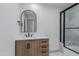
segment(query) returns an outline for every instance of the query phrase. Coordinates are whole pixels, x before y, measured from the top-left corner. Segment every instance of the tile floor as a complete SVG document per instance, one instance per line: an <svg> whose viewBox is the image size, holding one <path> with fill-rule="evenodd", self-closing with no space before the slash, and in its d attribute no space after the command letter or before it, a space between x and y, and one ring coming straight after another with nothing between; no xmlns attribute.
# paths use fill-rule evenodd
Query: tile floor
<svg viewBox="0 0 79 59"><path fill-rule="evenodd" d="M59 52L53 52L48 55L52 56L79 56L79 54L73 52L65 48L64 48L63 52L57 51Z"/></svg>

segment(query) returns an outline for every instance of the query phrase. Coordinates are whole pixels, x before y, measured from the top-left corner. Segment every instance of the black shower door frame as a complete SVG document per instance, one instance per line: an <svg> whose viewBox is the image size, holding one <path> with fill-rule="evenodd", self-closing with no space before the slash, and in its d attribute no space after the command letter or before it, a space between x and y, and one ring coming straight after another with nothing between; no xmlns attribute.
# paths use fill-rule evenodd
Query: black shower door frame
<svg viewBox="0 0 79 59"><path fill-rule="evenodd" d="M77 52L67 47L66 47L65 42L65 12L70 9L74 7L79 4L79 3L76 3L72 5L64 10L60 12L60 42L64 44L62 45L66 48L78 54L79 54L79 52ZM63 19L62 18L62 13L63 15ZM63 21L63 22L62 24L62 19ZM63 25L63 28L62 26ZM62 36L62 34L63 34L63 35ZM63 38L62 39L62 37L63 37ZM62 42L62 40L63 40L63 41Z"/></svg>

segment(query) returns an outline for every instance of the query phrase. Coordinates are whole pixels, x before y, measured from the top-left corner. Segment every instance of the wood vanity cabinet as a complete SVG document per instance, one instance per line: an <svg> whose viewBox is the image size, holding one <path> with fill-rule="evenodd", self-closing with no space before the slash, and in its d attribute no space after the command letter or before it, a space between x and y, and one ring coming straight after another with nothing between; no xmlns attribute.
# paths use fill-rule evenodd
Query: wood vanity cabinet
<svg viewBox="0 0 79 59"><path fill-rule="evenodd" d="M15 40L15 55L18 56L48 56L49 54L49 40L47 39L37 39L33 40Z"/></svg>

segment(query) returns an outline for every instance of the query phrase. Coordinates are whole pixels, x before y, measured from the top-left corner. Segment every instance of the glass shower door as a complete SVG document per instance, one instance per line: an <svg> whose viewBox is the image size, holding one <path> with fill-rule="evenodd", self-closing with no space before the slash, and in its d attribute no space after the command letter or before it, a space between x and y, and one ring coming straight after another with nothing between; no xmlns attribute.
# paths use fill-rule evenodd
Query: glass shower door
<svg viewBox="0 0 79 59"><path fill-rule="evenodd" d="M65 12L65 46L74 51L78 53L79 53L79 4L70 9L66 11Z"/></svg>

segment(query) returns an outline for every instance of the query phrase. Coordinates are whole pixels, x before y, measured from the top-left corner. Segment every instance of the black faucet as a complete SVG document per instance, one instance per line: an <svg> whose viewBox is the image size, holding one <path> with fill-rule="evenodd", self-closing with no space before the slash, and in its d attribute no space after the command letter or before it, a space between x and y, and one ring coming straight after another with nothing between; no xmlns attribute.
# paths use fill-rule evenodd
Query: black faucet
<svg viewBox="0 0 79 59"><path fill-rule="evenodd" d="M30 33L28 33L28 37L30 37Z"/></svg>
<svg viewBox="0 0 79 59"><path fill-rule="evenodd" d="M34 35L29 33L28 33L24 36L28 37L32 37Z"/></svg>

